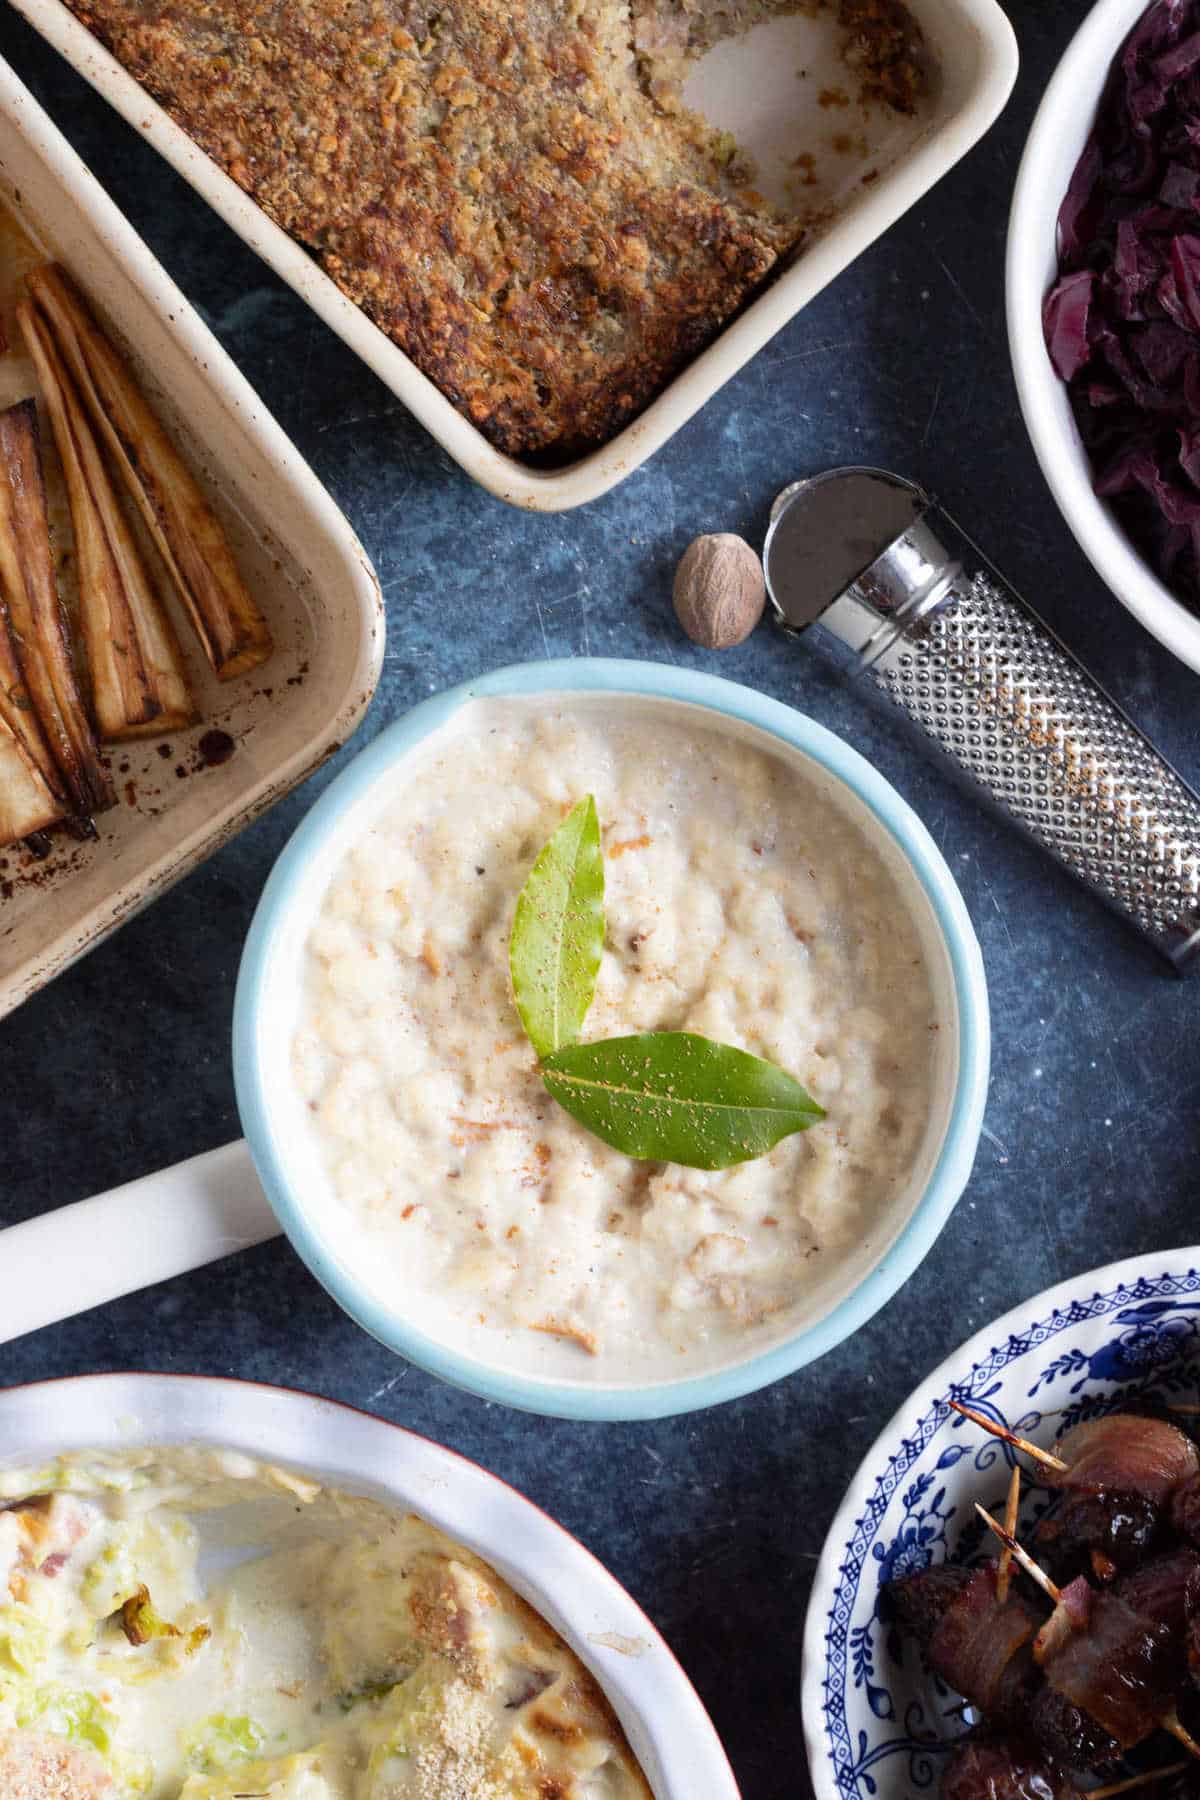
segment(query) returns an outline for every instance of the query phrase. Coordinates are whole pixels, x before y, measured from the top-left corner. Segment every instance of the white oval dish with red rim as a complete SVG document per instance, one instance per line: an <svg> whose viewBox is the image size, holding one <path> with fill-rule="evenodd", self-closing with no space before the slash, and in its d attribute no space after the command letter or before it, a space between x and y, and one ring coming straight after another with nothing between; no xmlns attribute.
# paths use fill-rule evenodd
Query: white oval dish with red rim
<svg viewBox="0 0 1200 1800"><path fill-rule="evenodd" d="M739 1800L739 1790L719 1739L683 1669L641 1609L582 1544L518 1492L465 1458L417 1434L338 1402L263 1384L205 1377L129 1373L96 1375L31 1384L0 1391L0 1466L19 1466L78 1449L122 1450L142 1445L210 1444L314 1474L328 1483L415 1511L489 1562L561 1635L602 1685L659 1800Z"/></svg>

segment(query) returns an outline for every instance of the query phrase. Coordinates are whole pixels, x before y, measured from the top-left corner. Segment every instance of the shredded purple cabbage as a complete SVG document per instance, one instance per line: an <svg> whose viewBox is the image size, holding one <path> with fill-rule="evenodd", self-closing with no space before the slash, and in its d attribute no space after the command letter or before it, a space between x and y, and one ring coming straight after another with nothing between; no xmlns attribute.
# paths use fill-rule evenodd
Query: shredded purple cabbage
<svg viewBox="0 0 1200 1800"><path fill-rule="evenodd" d="M1044 331L1053 366L1066 384L1081 435L1093 466L1096 492L1108 499L1135 543L1179 595L1200 610L1200 0L1153 0L1114 61L1091 135L1077 166L1059 213L1059 277L1043 303Z"/></svg>

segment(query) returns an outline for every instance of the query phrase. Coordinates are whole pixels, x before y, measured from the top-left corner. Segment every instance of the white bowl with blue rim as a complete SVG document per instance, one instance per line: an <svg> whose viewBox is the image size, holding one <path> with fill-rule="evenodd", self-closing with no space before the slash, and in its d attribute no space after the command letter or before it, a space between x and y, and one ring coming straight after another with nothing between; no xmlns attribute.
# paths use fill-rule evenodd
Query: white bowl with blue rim
<svg viewBox="0 0 1200 1800"><path fill-rule="evenodd" d="M501 669L425 701L381 734L328 788L285 848L265 888L245 946L235 1005L234 1066L241 1121L262 1183L282 1227L307 1265L349 1315L389 1348L436 1375L484 1397L533 1411L588 1420L663 1417L735 1398L791 1373L838 1343L872 1316L908 1278L929 1249L967 1183L981 1128L989 1068L989 1013L981 954L961 896L936 846L912 810L861 756L828 730L779 702L725 680L667 665L584 658ZM781 1329L777 1339L670 1381L616 1382L552 1379L498 1364L458 1337L437 1337L410 1317L396 1283L375 1285L340 1240L303 1132L297 1129L289 1062L308 931L343 852L381 808L406 759L435 732L469 730L471 707L508 698L573 696L621 700L695 711L698 719L753 739L819 783L834 784L838 806L849 811L892 872L922 939L941 1025L934 1092L924 1141L910 1182L891 1207L869 1255L819 1312Z"/></svg>
<svg viewBox="0 0 1200 1800"><path fill-rule="evenodd" d="M973 1503L1002 1514L1015 1452L948 1407L956 1398L993 1421L1045 1446L1081 1419L1145 1396L1195 1395L1200 1369L1200 1248L1130 1258L1068 1280L1020 1306L971 1338L919 1387L880 1434L854 1479L827 1536L817 1568L805 1626L802 1698L810 1771L818 1800L902 1800L923 1789L935 1794L945 1754L966 1727L959 1698L924 1670L917 1647L880 1614L885 1582L944 1560L971 1561L992 1552ZM1023 1524L1045 1507L1050 1496L1031 1479L1025 1482Z"/></svg>

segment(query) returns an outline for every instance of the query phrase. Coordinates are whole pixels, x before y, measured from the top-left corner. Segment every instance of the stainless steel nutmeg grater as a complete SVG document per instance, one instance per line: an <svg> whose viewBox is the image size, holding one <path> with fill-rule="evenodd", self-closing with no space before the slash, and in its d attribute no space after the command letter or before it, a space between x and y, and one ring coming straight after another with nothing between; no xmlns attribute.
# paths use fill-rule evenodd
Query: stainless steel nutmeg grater
<svg viewBox="0 0 1200 1800"><path fill-rule="evenodd" d="M794 633L812 628L852 677L864 681L918 733L925 749L1126 919L1182 973L1200 960L1200 797L927 493L894 474L868 468L844 468L791 484L775 501L763 553L768 593L784 626Z"/></svg>

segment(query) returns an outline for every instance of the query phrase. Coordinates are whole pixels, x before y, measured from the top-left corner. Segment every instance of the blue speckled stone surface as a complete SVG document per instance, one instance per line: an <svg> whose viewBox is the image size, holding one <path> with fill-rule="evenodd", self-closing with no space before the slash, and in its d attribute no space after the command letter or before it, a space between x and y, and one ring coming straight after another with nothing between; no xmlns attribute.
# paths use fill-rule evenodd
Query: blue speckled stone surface
<svg viewBox="0 0 1200 1800"><path fill-rule="evenodd" d="M1024 69L1008 113L979 149L783 333L645 468L600 505L555 519L519 515L475 489L359 362L13 14L0 15L0 47L188 293L349 515L380 570L390 629L384 678L358 744L428 692L501 661L592 651L708 666L796 703L855 742L917 807L958 876L986 953L995 1028L994 1073L985 1135L970 1191L920 1273L863 1332L817 1365L751 1399L679 1421L633 1427L585 1427L524 1417L461 1395L399 1363L350 1325L279 1242L0 1350L0 1382L127 1366L236 1375L302 1386L374 1409L455 1447L516 1484L585 1540L642 1602L686 1663L725 1740L748 1800L777 1800L803 1791L798 1649L813 1564L844 1486L872 1439L913 1385L970 1331L1047 1283L1114 1257L1195 1240L1200 1073L1193 1049L1198 990L1174 983L1120 925L923 764L807 657L763 629L743 649L710 657L681 639L668 603L672 568L697 531L733 529L760 541L771 498L791 477L842 461L884 462L929 482L1193 779L1200 777L1198 682L1134 626L1076 551L1040 479L1016 408L1003 337L1002 258L1009 197L1024 133L1053 63L1087 9L1085 0L1011 0ZM272 858L329 773L325 771L0 1027L0 1222L15 1221L223 1142L237 1133L227 1046L238 948Z"/></svg>

